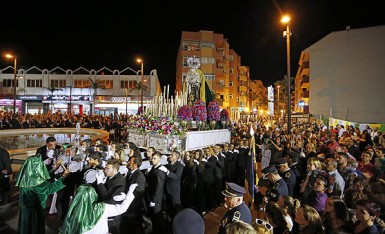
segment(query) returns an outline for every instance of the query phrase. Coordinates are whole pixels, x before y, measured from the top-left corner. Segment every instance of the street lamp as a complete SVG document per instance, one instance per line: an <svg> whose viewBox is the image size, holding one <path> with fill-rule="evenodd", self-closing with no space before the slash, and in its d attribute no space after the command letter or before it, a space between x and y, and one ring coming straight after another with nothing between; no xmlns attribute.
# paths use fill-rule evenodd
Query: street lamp
<svg viewBox="0 0 385 234"><path fill-rule="evenodd" d="M128 110L128 90L129 89L125 88L125 103L126 107L125 105L126 109L125 107L126 118L127 118Z"/></svg>
<svg viewBox="0 0 385 234"><path fill-rule="evenodd" d="M141 91L140 89L141 93L141 109L142 113L144 112L143 101L143 91L144 79L143 64L143 60L139 58L136 61L139 63L141 63L141 87L140 85Z"/></svg>
<svg viewBox="0 0 385 234"><path fill-rule="evenodd" d="M279 113L280 111L280 101L279 97L280 99L279 93L280 95L280 87L278 84L277 89L277 100L278 114L281 114ZM278 119L280 119L279 117Z"/></svg>
<svg viewBox="0 0 385 234"><path fill-rule="evenodd" d="M288 90L288 105L287 109L288 119L288 134L292 133L291 132L291 97L290 76L291 78L290 71L290 37L291 35L290 30L290 26L289 24L291 19L290 17L286 15L287 16L283 16L281 20L282 23L286 24L286 31L284 31L283 36L286 37L286 43L287 63L287 72L288 86L287 84Z"/></svg>
<svg viewBox="0 0 385 234"><path fill-rule="evenodd" d="M13 58L14 60L14 74L13 91L13 113L16 113L16 93L17 77L17 60L16 56L15 56L11 54L6 54L5 57L10 59Z"/></svg>

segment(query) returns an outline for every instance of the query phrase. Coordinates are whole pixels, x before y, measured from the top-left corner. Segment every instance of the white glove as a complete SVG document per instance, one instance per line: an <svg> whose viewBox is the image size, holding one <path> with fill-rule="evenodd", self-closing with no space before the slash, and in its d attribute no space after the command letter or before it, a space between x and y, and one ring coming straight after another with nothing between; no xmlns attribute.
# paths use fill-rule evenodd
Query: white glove
<svg viewBox="0 0 385 234"><path fill-rule="evenodd" d="M125 193L121 192L121 194L119 195L113 196L113 200L116 201L123 201L125 199L126 195Z"/></svg>
<svg viewBox="0 0 385 234"><path fill-rule="evenodd" d="M160 170L166 173L167 175L169 171L165 166L160 166L159 169Z"/></svg>
<svg viewBox="0 0 385 234"><path fill-rule="evenodd" d="M136 182L135 184L131 184L130 186L127 194L133 193L135 189L138 185Z"/></svg>
<svg viewBox="0 0 385 234"><path fill-rule="evenodd" d="M103 174L102 173L98 173L97 172L96 177L97 184L104 184L105 182L104 178L105 180L105 178Z"/></svg>
<svg viewBox="0 0 385 234"><path fill-rule="evenodd" d="M48 159L44 160L44 164L46 165L50 165L52 162L52 158L46 158Z"/></svg>
<svg viewBox="0 0 385 234"><path fill-rule="evenodd" d="M149 206L151 207L155 207L155 203L151 202L150 202Z"/></svg>
<svg viewBox="0 0 385 234"><path fill-rule="evenodd" d="M53 158L54 152L53 148L52 150L51 148L49 151L48 149L47 156L49 158Z"/></svg>

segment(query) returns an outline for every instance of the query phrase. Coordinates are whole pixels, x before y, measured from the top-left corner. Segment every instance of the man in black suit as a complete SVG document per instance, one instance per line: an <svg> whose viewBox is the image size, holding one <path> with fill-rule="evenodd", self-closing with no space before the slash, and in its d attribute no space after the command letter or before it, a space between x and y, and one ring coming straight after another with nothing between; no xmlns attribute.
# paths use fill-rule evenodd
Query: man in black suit
<svg viewBox="0 0 385 234"><path fill-rule="evenodd" d="M138 184L134 192L135 197L131 204L125 213L121 215L120 230L121 233L144 234L145 232L143 226L143 222L142 211L144 202L145 186L146 180L144 174L138 169L142 164L142 159L140 155L135 155L129 158L128 166L130 170L126 177L126 193L129 187L133 184Z"/></svg>
<svg viewBox="0 0 385 234"><path fill-rule="evenodd" d="M96 190L99 196L100 201L110 204L120 204L124 199L120 197L122 192L124 194L126 187L126 182L124 176L119 172L120 166L120 162L115 160L111 160L106 162L107 163L104 169L104 173L106 177L105 183L104 180L104 176L99 174L96 176L97 180L97 185ZM109 232L113 234L119 234L120 219L121 215L108 218L108 224Z"/></svg>
<svg viewBox="0 0 385 234"><path fill-rule="evenodd" d="M50 171L51 171L54 165L54 157L58 155L60 153L58 152L61 148L61 146L57 144L56 138L51 136L46 139L46 145L39 147L36 152L36 155L41 154L41 157L49 172Z"/></svg>
<svg viewBox="0 0 385 234"><path fill-rule="evenodd" d="M215 195L215 172L217 163L217 159L211 152L210 147L206 147L204 151L207 162L204 165L204 169L203 176L204 186L206 205L206 210L209 211L217 207L217 203Z"/></svg>
<svg viewBox="0 0 385 234"><path fill-rule="evenodd" d="M225 185L225 161L226 159L224 154L222 154L222 149L220 145L215 145L214 147L214 151L216 159L217 159L215 171L215 192L216 204L218 205L224 201L224 198L222 194L222 191Z"/></svg>
<svg viewBox="0 0 385 234"><path fill-rule="evenodd" d="M10 177L12 173L11 162L10 158L9 153L6 149L0 147L0 205L9 203L10 198Z"/></svg>
<svg viewBox="0 0 385 234"><path fill-rule="evenodd" d="M235 182L244 188L245 182L245 177L246 163L248 155L249 150L247 146L244 145L244 141L240 139L239 144L239 149L238 147L239 153L237 159L237 179L239 179Z"/></svg>
<svg viewBox="0 0 385 234"><path fill-rule="evenodd" d="M147 183L146 187L147 195L147 202L149 207L149 211L151 218L153 226L152 227L153 233L163 233L165 226L162 213L163 212L162 205L164 194L164 190L166 178L166 173L158 169L162 166L160 160L161 156L162 156L160 152L157 151L153 153L151 160L152 167L150 167L147 176Z"/></svg>
<svg viewBox="0 0 385 234"><path fill-rule="evenodd" d="M167 194L166 199L166 206L170 216L173 217L176 213L182 209L180 194L181 194L181 180L184 167L179 160L180 156L180 152L174 150L169 157L169 163L165 166L158 168L165 172L167 176L166 181Z"/></svg>

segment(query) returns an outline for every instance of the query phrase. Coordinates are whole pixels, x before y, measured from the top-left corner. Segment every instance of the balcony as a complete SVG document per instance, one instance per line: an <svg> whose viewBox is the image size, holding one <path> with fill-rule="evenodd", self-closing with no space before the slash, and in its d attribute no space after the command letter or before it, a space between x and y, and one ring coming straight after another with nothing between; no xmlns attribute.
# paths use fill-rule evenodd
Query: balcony
<svg viewBox="0 0 385 234"><path fill-rule="evenodd" d="M303 91L301 97L302 98L309 98L309 91Z"/></svg>
<svg viewBox="0 0 385 234"><path fill-rule="evenodd" d="M303 89L308 89L309 87L309 76L305 75L303 76L302 77L301 86L299 86Z"/></svg>

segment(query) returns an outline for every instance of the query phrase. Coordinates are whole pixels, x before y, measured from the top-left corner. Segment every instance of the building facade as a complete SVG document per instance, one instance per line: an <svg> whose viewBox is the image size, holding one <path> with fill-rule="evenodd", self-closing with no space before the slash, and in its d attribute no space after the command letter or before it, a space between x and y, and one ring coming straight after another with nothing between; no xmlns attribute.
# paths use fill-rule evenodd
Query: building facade
<svg viewBox="0 0 385 234"><path fill-rule="evenodd" d="M63 113L67 113L82 114L90 114L92 113L106 115L117 113L125 113L132 114L136 113L140 103L140 91L136 88L136 84L141 81L141 77L140 70L136 71L128 67L122 70L112 70L105 67L98 70L93 69L89 70L82 67L73 70L57 67L51 70L32 67L28 69L17 69L16 96L16 111L18 112L35 114L60 111ZM13 90L14 78L13 67L10 66L0 70L0 109L5 110L12 110L13 106L14 88ZM144 84L147 88L143 93L144 102L154 97L157 93L160 86L156 70L152 70L149 75L144 75Z"/></svg>
<svg viewBox="0 0 385 234"><path fill-rule="evenodd" d="M295 82L295 107L308 112L318 118L329 117L359 123L385 123L385 112L383 105L385 98L385 91L384 93L385 81L384 77L385 71L385 25L371 27L354 29L347 27L346 30L333 32L331 33L302 52L299 63L299 67Z"/></svg>
<svg viewBox="0 0 385 234"><path fill-rule="evenodd" d="M227 109L231 111L232 115L236 112L240 112L246 109L250 109L249 94L249 86L250 76L249 67L241 65L241 58L234 50L230 49L230 46L223 34L218 34L211 31L202 30L198 32L193 32L183 31L177 56L176 67L176 91L181 91L187 73L189 69L187 59L191 57L200 58L200 69L205 76L207 82L221 108Z"/></svg>

